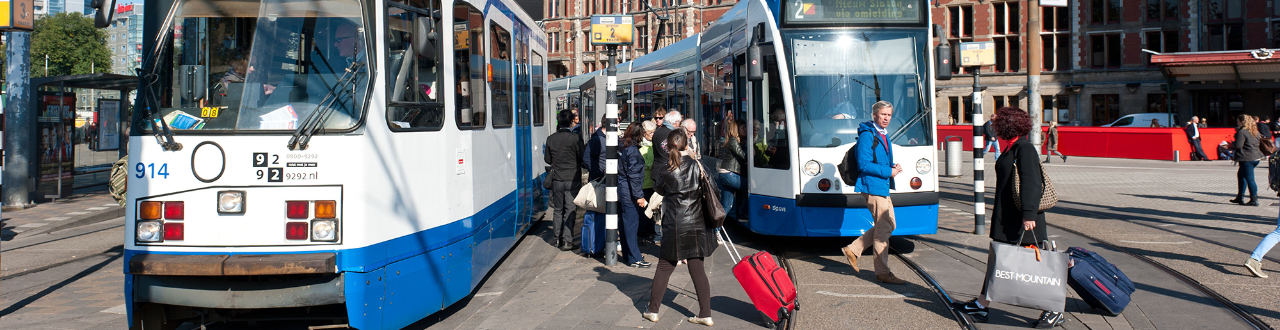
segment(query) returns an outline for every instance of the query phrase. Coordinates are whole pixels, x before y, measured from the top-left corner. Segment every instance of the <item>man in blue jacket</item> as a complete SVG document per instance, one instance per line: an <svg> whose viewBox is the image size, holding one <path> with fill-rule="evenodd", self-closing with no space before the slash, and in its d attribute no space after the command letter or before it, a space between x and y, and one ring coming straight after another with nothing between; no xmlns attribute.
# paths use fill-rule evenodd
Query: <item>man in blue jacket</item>
<svg viewBox="0 0 1280 330"><path fill-rule="evenodd" d="M889 195L890 189L894 189L893 177L902 172L902 166L893 162L892 144L887 139L887 128L892 118L893 106L888 101L879 101L872 106L873 120L859 124L857 142L854 146L857 159L856 165L860 172L854 187L867 200L866 205L875 220L872 228L842 250L855 271L859 271L858 258L866 248L872 247L875 255L874 264L877 281L890 284L905 284L906 282L896 277L887 266L887 246L892 232L896 226L893 205Z"/></svg>

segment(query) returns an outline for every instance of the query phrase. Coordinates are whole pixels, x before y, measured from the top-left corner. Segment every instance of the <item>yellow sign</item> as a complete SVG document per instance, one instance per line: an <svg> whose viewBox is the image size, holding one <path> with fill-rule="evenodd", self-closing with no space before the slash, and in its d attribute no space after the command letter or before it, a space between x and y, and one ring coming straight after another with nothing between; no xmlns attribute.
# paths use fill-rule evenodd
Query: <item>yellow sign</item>
<svg viewBox="0 0 1280 330"><path fill-rule="evenodd" d="M592 17L591 43L597 45L630 45L632 42L632 32L634 28L634 21L633 17L624 15L597 15Z"/></svg>
<svg viewBox="0 0 1280 330"><path fill-rule="evenodd" d="M995 65L995 47L994 42L964 42L960 44L961 66L965 67L978 66L984 66Z"/></svg>
<svg viewBox="0 0 1280 330"><path fill-rule="evenodd" d="M454 49L457 50L466 49L470 48L470 34L466 23L459 24L455 24L454 27L455 45Z"/></svg>

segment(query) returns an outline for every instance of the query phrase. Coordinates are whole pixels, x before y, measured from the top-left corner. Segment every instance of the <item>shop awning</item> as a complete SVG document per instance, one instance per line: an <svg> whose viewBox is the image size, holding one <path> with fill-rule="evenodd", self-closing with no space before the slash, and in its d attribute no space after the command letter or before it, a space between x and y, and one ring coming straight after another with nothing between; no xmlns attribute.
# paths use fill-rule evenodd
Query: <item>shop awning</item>
<svg viewBox="0 0 1280 330"><path fill-rule="evenodd" d="M1225 82L1236 83L1259 82L1280 82L1280 52L1273 50L1259 49L1252 50L1201 52L1160 53L1143 50L1152 54L1150 63L1158 65L1165 76L1180 82Z"/></svg>

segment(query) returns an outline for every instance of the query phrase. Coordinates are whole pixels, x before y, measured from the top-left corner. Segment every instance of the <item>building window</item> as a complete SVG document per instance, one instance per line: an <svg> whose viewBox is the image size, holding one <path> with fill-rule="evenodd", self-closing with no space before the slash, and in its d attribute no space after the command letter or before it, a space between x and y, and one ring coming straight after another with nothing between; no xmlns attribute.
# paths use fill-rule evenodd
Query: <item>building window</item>
<svg viewBox="0 0 1280 330"><path fill-rule="evenodd" d="M1009 96L993 96L993 102L992 113L997 110L1001 108L1008 107L1019 107L1019 101L1017 95L1013 95Z"/></svg>
<svg viewBox="0 0 1280 330"><path fill-rule="evenodd" d="M1147 96L1147 105L1146 112L1151 113L1158 113L1177 112L1177 105L1178 101L1177 94L1173 94L1170 103L1166 105L1166 99L1168 95L1164 93L1149 93ZM1161 123L1162 126L1169 127L1169 123ZM1166 106L1172 106L1172 109L1166 108Z"/></svg>
<svg viewBox="0 0 1280 330"><path fill-rule="evenodd" d="M1208 35L1206 48L1207 51L1244 50L1243 37L1243 0L1205 0L1207 23L1206 21L1204 33Z"/></svg>
<svg viewBox="0 0 1280 330"><path fill-rule="evenodd" d="M1091 64L1093 68L1118 68L1121 64L1121 43L1119 34L1107 34L1105 35L1095 35L1091 36Z"/></svg>
<svg viewBox="0 0 1280 330"><path fill-rule="evenodd" d="M953 49L953 63L960 63L959 46L960 42L973 42L974 30L973 6L967 5L965 6L954 6L948 8L948 21L950 33L948 37L948 41ZM970 69L962 67L959 65L952 65L953 74L961 74L972 73Z"/></svg>
<svg viewBox="0 0 1280 330"><path fill-rule="evenodd" d="M1042 112L1042 123L1046 124L1052 122L1064 123L1068 122L1069 106L1069 97L1062 95L1044 95L1041 102Z"/></svg>
<svg viewBox="0 0 1280 330"><path fill-rule="evenodd" d="M971 96L952 96L948 98L950 110L950 124L966 124L970 122L973 106Z"/></svg>
<svg viewBox="0 0 1280 330"><path fill-rule="evenodd" d="M1020 70L1021 66L1020 56L1022 52L1020 45L1020 14L1019 2L993 3L995 15L993 21L995 29L993 38L996 49L996 59L995 72L1016 72Z"/></svg>
<svg viewBox="0 0 1280 330"><path fill-rule="evenodd" d="M1111 123L1119 117L1119 94L1096 94L1092 96L1093 118L1093 126L1098 126Z"/></svg>
<svg viewBox="0 0 1280 330"><path fill-rule="evenodd" d="M1208 41L1208 51L1239 50L1243 49L1243 24L1238 23L1234 24L1225 24L1221 23L1215 24L1206 24L1209 36Z"/></svg>
<svg viewBox="0 0 1280 330"><path fill-rule="evenodd" d="M1176 20L1178 17L1178 2L1175 0L1147 0L1146 13L1147 11L1147 21L1172 20Z"/></svg>
<svg viewBox="0 0 1280 330"><path fill-rule="evenodd" d="M1270 48L1280 48L1280 1L1272 1L1272 16L1271 27L1270 31L1272 32L1271 44ZM1277 107L1280 107L1280 103L1277 103ZM1278 117L1277 120L1280 120Z"/></svg>
<svg viewBox="0 0 1280 330"><path fill-rule="evenodd" d="M1121 0L1091 0L1090 2L1091 16L1091 23L1096 24L1104 24L1119 23L1121 20Z"/></svg>
<svg viewBox="0 0 1280 330"><path fill-rule="evenodd" d="M1042 65L1044 71L1063 71L1071 69L1071 27L1070 14L1068 8L1060 7L1041 7L1042 20L1042 29L1041 33L1042 43Z"/></svg>
<svg viewBox="0 0 1280 330"><path fill-rule="evenodd" d="M1179 30L1172 30L1170 31L1150 31L1145 34L1146 42L1146 49L1162 53L1172 53L1178 51L1179 39ZM1150 62L1150 54L1146 54L1148 65L1152 65Z"/></svg>

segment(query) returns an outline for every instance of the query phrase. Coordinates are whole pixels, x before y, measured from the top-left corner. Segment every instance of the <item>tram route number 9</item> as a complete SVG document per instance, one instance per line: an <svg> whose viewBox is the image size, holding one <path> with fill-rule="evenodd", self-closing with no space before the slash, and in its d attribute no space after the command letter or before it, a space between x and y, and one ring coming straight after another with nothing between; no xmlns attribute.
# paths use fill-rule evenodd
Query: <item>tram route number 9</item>
<svg viewBox="0 0 1280 330"><path fill-rule="evenodd" d="M139 179L146 178L149 174L149 177L154 179L158 174L162 179L166 179L169 174L167 170L167 163L161 163L157 169L156 163L147 163L145 164L140 162L135 164L135 172L134 176Z"/></svg>
<svg viewBox="0 0 1280 330"><path fill-rule="evenodd" d="M281 167L269 167L269 165L279 165L280 154L258 153L253 153L253 167L268 167L266 170L259 169L255 173L257 181L266 178L268 182L283 182L284 177L283 168Z"/></svg>

